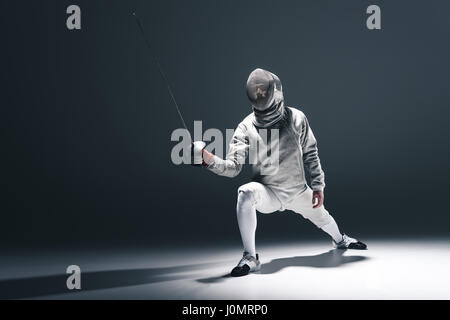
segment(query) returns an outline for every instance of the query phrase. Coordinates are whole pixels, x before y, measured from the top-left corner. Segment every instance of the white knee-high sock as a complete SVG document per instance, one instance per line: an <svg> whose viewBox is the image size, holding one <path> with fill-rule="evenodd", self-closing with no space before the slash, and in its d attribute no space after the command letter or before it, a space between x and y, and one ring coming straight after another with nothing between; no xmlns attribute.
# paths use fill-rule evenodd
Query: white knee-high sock
<svg viewBox="0 0 450 320"><path fill-rule="evenodd" d="M321 227L321 229L330 235L336 243L337 243L341 242L343 238L341 233L340 232L336 222L335 221L333 217L331 217L331 221L327 224Z"/></svg>
<svg viewBox="0 0 450 320"><path fill-rule="evenodd" d="M257 222L256 212L254 200L252 192L246 191L240 191L238 195L237 208L237 216L239 228L243 244L244 250L249 253L256 258L255 237Z"/></svg>

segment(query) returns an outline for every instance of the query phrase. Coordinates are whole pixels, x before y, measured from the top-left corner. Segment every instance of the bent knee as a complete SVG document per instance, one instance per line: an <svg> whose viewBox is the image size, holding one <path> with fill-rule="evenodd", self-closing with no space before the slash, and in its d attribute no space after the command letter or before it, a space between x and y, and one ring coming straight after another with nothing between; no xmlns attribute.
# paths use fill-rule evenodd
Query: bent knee
<svg viewBox="0 0 450 320"><path fill-rule="evenodd" d="M241 204L244 203L250 202L253 204L255 204L255 194L254 190L250 189L243 189L239 188L238 191L238 204L241 203Z"/></svg>
<svg viewBox="0 0 450 320"><path fill-rule="evenodd" d="M256 204L257 196L258 184L253 182L240 186L238 189L238 202L246 202L250 201L252 204Z"/></svg>
<svg viewBox="0 0 450 320"><path fill-rule="evenodd" d="M319 228L321 228L331 222L331 217L327 210L323 209L317 211L315 210L309 215L306 218L310 220L313 223Z"/></svg>

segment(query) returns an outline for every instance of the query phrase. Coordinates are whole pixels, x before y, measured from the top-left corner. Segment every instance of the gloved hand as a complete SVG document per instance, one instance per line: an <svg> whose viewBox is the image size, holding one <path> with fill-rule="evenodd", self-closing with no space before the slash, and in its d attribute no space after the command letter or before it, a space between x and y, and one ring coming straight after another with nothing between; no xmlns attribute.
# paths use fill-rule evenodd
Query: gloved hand
<svg viewBox="0 0 450 320"><path fill-rule="evenodd" d="M191 165L197 166L201 166L203 163L203 151L206 146L206 143L202 141L196 141L191 144Z"/></svg>

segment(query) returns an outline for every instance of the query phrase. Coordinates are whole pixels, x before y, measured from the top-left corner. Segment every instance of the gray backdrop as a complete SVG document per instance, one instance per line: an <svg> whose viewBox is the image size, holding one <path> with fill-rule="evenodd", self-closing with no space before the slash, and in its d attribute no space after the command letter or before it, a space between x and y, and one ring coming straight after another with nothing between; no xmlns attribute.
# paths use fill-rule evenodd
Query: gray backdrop
<svg viewBox="0 0 450 320"><path fill-rule="evenodd" d="M202 120L205 128L233 128L251 111L244 90L247 75L256 67L268 69L281 77L287 105L297 107L305 112L319 142L319 152L326 175L326 205L345 232L362 238L372 236L439 236L448 234L450 218L446 205L449 176L449 112L450 26L448 1L209 1L2 1L0 5L1 59L1 112L2 158L1 245L10 248L18 246L99 245L168 245L172 243L240 243L235 216L236 188L250 179L250 170L246 169L235 179L218 177L204 169L172 165L169 152L176 143L169 141L172 130L182 127L167 92L131 15L134 10L139 13L191 129L194 120ZM259 216L257 240L324 238L313 225L291 212ZM82 9L82 31L69 31L66 27L66 6L77 3ZM382 11L382 30L370 31L365 27L366 9L369 4L378 4Z"/></svg>

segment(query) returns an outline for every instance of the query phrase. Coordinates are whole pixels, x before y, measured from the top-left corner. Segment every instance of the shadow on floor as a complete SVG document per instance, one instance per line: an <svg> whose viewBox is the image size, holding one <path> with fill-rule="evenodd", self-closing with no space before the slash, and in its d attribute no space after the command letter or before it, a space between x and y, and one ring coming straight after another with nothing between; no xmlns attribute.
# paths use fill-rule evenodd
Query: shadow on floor
<svg viewBox="0 0 450 320"><path fill-rule="evenodd" d="M69 275L64 274L36 277L14 279L0 280L0 299L10 299L33 298L56 294L75 294L81 292L92 290L113 288L140 285L173 280L186 279L192 279L192 272L208 269L223 264L215 263L201 264L169 267L138 269L114 270L109 271L81 272L81 290L77 290L71 291L67 289L66 282Z"/></svg>
<svg viewBox="0 0 450 320"><path fill-rule="evenodd" d="M275 259L267 263L263 264L261 270L254 275L259 275L272 274L278 272L284 268L289 267L302 267L325 268L335 268L346 264L365 260L369 258L362 256L344 256L345 250L331 250L321 254L309 256L298 256ZM197 282L204 283L212 283L221 282L230 277L228 273L227 275L223 275L209 278L197 279Z"/></svg>
<svg viewBox="0 0 450 320"><path fill-rule="evenodd" d="M193 279L195 272L224 265L224 263L207 263L201 264L155 268L133 269L87 272L82 272L81 276L81 292L93 290L106 289L139 285L168 281L186 279ZM48 295L63 294L78 294L80 291L69 291L66 286L66 281L69 275L64 274L46 276L14 279L0 280L0 299L14 299L44 297ZM361 256L343 256L345 250L332 250L322 254L310 256L300 256L275 259L263 265L261 271L255 274L270 274L275 273L286 267L304 267L327 268L338 267L345 264L364 260L368 258ZM213 283L220 282L230 277L229 274L219 276L195 280L201 283Z"/></svg>

